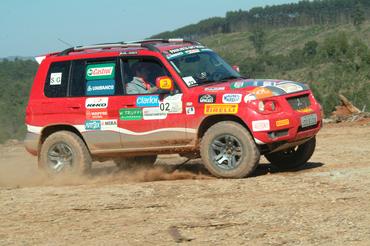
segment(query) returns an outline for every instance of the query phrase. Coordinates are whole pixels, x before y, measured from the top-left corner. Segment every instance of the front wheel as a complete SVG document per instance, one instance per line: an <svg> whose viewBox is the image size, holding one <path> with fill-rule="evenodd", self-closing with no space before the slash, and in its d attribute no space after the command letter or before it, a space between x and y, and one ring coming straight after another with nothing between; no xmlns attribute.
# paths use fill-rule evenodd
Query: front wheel
<svg viewBox="0 0 370 246"><path fill-rule="evenodd" d="M88 172L91 168L91 164L92 162L90 153L85 144L79 136L72 132L66 131L60 131L54 133L47 137L43 144L42 144L39 156L39 167L48 174L54 176L64 174L84 174Z"/></svg>
<svg viewBox="0 0 370 246"><path fill-rule="evenodd" d="M206 132L201 141L201 156L204 164L211 174L217 177L226 178L242 178L251 174L255 169L258 164L260 156L260 153L256 146L256 145L248 131L241 125L235 122L229 121L223 121L225 122L220 122L210 127Z"/></svg>
<svg viewBox="0 0 370 246"><path fill-rule="evenodd" d="M277 152L265 155L266 159L273 165L283 170L288 170L295 169L301 167L306 164L313 154L316 146L316 139L317 138L313 137L305 143L290 149Z"/></svg>

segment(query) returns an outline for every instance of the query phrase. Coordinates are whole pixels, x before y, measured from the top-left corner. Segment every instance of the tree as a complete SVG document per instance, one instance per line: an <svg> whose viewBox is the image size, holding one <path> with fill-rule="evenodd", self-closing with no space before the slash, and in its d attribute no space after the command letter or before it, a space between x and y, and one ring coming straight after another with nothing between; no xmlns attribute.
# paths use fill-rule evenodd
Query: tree
<svg viewBox="0 0 370 246"><path fill-rule="evenodd" d="M259 54L263 53L263 52L266 42L265 32L260 28L255 28L252 32L251 37L250 35L249 39L252 43L253 47L254 47L257 54Z"/></svg>
<svg viewBox="0 0 370 246"><path fill-rule="evenodd" d="M306 57L312 57L316 55L317 54L317 50L318 46L319 45L317 41L310 41L306 43L303 49L303 52Z"/></svg>
<svg viewBox="0 0 370 246"><path fill-rule="evenodd" d="M357 5L356 3L354 11L352 15L353 23L356 27L359 27L365 20L365 13L363 9L363 6L360 1L357 1Z"/></svg>

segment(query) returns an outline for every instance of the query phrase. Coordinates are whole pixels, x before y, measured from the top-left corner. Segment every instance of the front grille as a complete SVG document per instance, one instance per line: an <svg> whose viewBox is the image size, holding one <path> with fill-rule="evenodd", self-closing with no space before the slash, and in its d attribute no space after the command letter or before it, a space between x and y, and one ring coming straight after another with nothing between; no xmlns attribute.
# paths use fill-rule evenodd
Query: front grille
<svg viewBox="0 0 370 246"><path fill-rule="evenodd" d="M309 99L309 95L307 93L306 95L302 95L294 97L288 98L287 99L287 100L291 107L295 110L302 110L307 108L312 105Z"/></svg>

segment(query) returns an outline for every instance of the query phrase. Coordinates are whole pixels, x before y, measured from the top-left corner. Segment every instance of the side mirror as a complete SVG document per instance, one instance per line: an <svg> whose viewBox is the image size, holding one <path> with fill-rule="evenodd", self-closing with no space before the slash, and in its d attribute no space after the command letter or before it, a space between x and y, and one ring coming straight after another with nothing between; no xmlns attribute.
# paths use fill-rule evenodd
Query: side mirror
<svg viewBox="0 0 370 246"><path fill-rule="evenodd" d="M234 70L239 73L240 73L240 67L236 65L234 65L232 66L233 70Z"/></svg>
<svg viewBox="0 0 370 246"><path fill-rule="evenodd" d="M174 89L174 85L172 79L170 77L166 76L162 76L157 78L156 79L156 87L161 90L168 91L172 91Z"/></svg>

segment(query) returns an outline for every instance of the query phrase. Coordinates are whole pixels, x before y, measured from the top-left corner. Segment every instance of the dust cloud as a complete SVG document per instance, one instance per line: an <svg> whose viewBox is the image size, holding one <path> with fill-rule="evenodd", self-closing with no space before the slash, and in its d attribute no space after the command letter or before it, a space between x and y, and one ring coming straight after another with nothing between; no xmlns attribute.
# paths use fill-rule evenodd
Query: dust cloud
<svg viewBox="0 0 370 246"><path fill-rule="evenodd" d="M92 185L97 184L115 184L171 180L198 179L212 179L212 177L203 170L200 164L177 165L183 161L182 158L175 156L171 158L160 158L152 168L139 168L127 170L119 170L113 162L98 163L94 163L90 174L82 176L68 175L64 175L61 177L51 177L38 170L37 165L37 158L32 156L25 151L21 144L8 146L4 145L0 145L0 187L20 187L43 186L85 185L86 184Z"/></svg>

